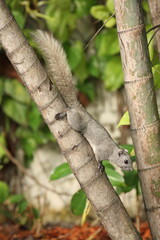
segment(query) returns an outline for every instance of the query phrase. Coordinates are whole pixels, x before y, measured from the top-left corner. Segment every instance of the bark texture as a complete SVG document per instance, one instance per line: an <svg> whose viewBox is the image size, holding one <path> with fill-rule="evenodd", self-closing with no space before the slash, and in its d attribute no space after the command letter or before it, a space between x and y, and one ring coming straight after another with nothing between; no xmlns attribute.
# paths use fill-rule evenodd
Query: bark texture
<svg viewBox="0 0 160 240"><path fill-rule="evenodd" d="M148 0L151 16L153 26L155 26L160 25L160 2L159 0ZM155 36L156 42L159 58L160 60L160 26L159 27L155 29Z"/></svg>
<svg viewBox="0 0 160 240"><path fill-rule="evenodd" d="M114 0L116 15L119 40L121 51L121 55L124 73L126 94L131 122L131 132L136 153L139 175L147 214L152 234L154 240L160 239L160 164L160 125L157 106L151 69L149 55L147 47L147 41L141 6L141 1L137 0Z"/></svg>
<svg viewBox="0 0 160 240"><path fill-rule="evenodd" d="M62 120L56 121L54 116L59 112L63 112L66 107L65 104L59 95L54 85L52 85L35 54L28 44L8 9L7 8L4 1L0 0L0 41L8 57L21 78L24 84L40 110L42 115L50 130L56 138L67 160L71 167L74 174L91 203L104 226L107 230L112 239L119 240L119 239L128 240L141 239L118 196L114 190L105 174L100 172L97 166L97 162L94 157L92 150L87 141L78 133L73 130L67 123L66 119Z"/></svg>

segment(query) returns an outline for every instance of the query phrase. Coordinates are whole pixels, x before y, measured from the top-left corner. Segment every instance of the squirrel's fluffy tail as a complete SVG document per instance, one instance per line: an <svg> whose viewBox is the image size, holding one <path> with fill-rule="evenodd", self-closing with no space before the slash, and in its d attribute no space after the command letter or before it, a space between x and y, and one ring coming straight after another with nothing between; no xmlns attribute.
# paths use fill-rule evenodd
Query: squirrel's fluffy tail
<svg viewBox="0 0 160 240"><path fill-rule="evenodd" d="M67 61L65 53L60 44L57 40L53 38L53 37L50 33L39 30L38 30L33 34L34 39L38 45L44 57L44 59L46 63L49 76L51 79L51 81L55 83L61 95L68 107L75 106L77 105L77 99L75 90L74 86L72 82L72 75L69 67Z"/></svg>

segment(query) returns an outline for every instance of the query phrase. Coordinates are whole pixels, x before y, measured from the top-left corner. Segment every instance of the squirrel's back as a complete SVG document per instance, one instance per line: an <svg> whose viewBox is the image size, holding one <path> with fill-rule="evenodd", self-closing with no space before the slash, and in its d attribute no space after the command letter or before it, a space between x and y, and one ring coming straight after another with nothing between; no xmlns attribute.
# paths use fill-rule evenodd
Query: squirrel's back
<svg viewBox="0 0 160 240"><path fill-rule="evenodd" d="M78 106L77 105L78 103L74 86L72 82L72 75L69 67L67 61L66 55L64 51L59 42L55 39L53 37L50 33L39 30L38 29L34 35L34 39L42 52L45 61L47 66L47 70L51 81L55 83L61 95L68 107Z"/></svg>

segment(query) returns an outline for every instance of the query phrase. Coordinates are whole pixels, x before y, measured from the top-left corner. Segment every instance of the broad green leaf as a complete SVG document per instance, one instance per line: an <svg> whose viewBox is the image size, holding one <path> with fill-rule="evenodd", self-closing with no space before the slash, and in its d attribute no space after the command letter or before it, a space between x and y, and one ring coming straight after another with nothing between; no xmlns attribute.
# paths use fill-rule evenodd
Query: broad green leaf
<svg viewBox="0 0 160 240"><path fill-rule="evenodd" d="M115 27L116 21L115 17L112 17L109 21L105 22L107 21L103 21L104 25L105 23L105 27L110 28L112 28L114 25Z"/></svg>
<svg viewBox="0 0 160 240"><path fill-rule="evenodd" d="M9 190L8 186L5 182L1 181L0 182L0 204L1 204L7 199L9 194Z"/></svg>
<svg viewBox="0 0 160 240"><path fill-rule="evenodd" d="M125 186L117 186L116 189L116 191L118 194L130 192L133 188L134 189L133 187Z"/></svg>
<svg viewBox="0 0 160 240"><path fill-rule="evenodd" d="M28 138L26 138L21 140L21 142L23 149L24 150L26 155L28 155L28 157L32 157L33 154L37 147L37 143L35 139L32 137Z"/></svg>
<svg viewBox="0 0 160 240"><path fill-rule="evenodd" d="M36 105L33 103L31 109L31 111L29 111L28 116L28 121L29 125L32 129L37 131L41 124L42 120L41 114L40 113Z"/></svg>
<svg viewBox="0 0 160 240"><path fill-rule="evenodd" d="M3 147L6 147L6 141L4 133L0 133L0 159L4 156L6 155L5 150L4 151ZM2 147L1 148L1 146L2 146Z"/></svg>
<svg viewBox="0 0 160 240"><path fill-rule="evenodd" d="M23 13L23 12L15 10L12 10L12 14L13 14L15 18L17 23L21 29L23 29L25 24L26 18L26 17Z"/></svg>
<svg viewBox="0 0 160 240"><path fill-rule="evenodd" d="M74 74L76 77L81 83L85 81L89 75L87 67L86 60L85 56L82 57L84 58L82 58L80 63L79 64L74 70Z"/></svg>
<svg viewBox="0 0 160 240"><path fill-rule="evenodd" d="M116 29L109 29L107 30L106 30L96 36L96 47L98 52L98 56L103 57L105 57L109 55L113 55L119 53L120 51L118 39L117 33ZM116 69L116 66L112 68L112 71Z"/></svg>
<svg viewBox="0 0 160 240"><path fill-rule="evenodd" d="M130 123L129 114L127 110L123 115L119 122L117 127L123 126L124 125L130 125Z"/></svg>
<svg viewBox="0 0 160 240"><path fill-rule="evenodd" d="M32 210L34 217L34 218L38 219L40 216L39 210L37 208L33 208Z"/></svg>
<svg viewBox="0 0 160 240"><path fill-rule="evenodd" d="M80 82L77 86L80 92L84 93L92 102L95 98L95 89L92 83L90 82L85 82L81 84Z"/></svg>
<svg viewBox="0 0 160 240"><path fill-rule="evenodd" d="M108 60L104 69L103 76L102 74L102 79L107 90L112 91L114 91L120 88L123 84L123 79L122 68L120 58L119 56L114 56L109 60Z"/></svg>
<svg viewBox="0 0 160 240"><path fill-rule="evenodd" d="M132 187L136 187L139 181L138 174L138 172L134 170L130 172L125 171L124 174L124 178L127 186Z"/></svg>
<svg viewBox="0 0 160 240"><path fill-rule="evenodd" d="M28 206L28 202L25 200L24 200L18 204L18 211L21 215L24 211L26 211Z"/></svg>
<svg viewBox="0 0 160 240"><path fill-rule="evenodd" d="M152 70L154 78L154 84L156 89L160 89L160 64L155 65L153 68L152 66Z"/></svg>
<svg viewBox="0 0 160 240"><path fill-rule="evenodd" d="M4 83L5 93L14 99L20 102L27 104L31 101L31 99L28 93L22 84L22 83L18 82L18 80L14 79L13 79L4 78Z"/></svg>
<svg viewBox="0 0 160 240"><path fill-rule="evenodd" d="M123 176L119 173L112 169L105 167L105 171L110 181L113 186L125 186L125 182Z"/></svg>
<svg viewBox="0 0 160 240"><path fill-rule="evenodd" d="M50 179L51 180L56 180L64 177L72 173L72 172L69 165L67 164L69 163L64 163L55 168L54 172L51 174Z"/></svg>
<svg viewBox="0 0 160 240"><path fill-rule="evenodd" d="M105 5L98 5L91 7L90 12L93 17L100 20L103 20L108 18L109 14L108 10Z"/></svg>
<svg viewBox="0 0 160 240"><path fill-rule="evenodd" d="M9 198L10 202L13 203L19 203L23 201L24 200L24 196L19 194L14 194L16 195L11 195Z"/></svg>
<svg viewBox="0 0 160 240"><path fill-rule="evenodd" d="M82 214L84 210L86 205L86 201L87 199L85 194L81 188L79 191L74 194L71 200L71 211L74 213L72 214L78 215L76 216L82 215Z"/></svg>
<svg viewBox="0 0 160 240"><path fill-rule="evenodd" d="M103 162L103 166L107 169L110 169L114 170L115 168L108 160L104 160Z"/></svg>
<svg viewBox="0 0 160 240"><path fill-rule="evenodd" d="M94 77L99 77L100 75L100 69L99 62L97 56L96 57L95 55L91 57L88 64L88 69L90 74Z"/></svg>
<svg viewBox="0 0 160 240"><path fill-rule="evenodd" d="M131 144L124 144L119 146L122 147L122 148L127 150L130 155L133 150L133 145Z"/></svg>
<svg viewBox="0 0 160 240"><path fill-rule="evenodd" d="M9 99L5 99L5 100L2 107L5 114L13 120L21 125L22 125L26 126L27 124L27 106L25 105L8 98Z"/></svg>
<svg viewBox="0 0 160 240"><path fill-rule="evenodd" d="M86 0L88 1L84 0L74 0L74 2L76 6L76 14L78 17L82 17L87 15L88 14L89 14L90 9L95 3L96 5L96 1L94 0Z"/></svg>
<svg viewBox="0 0 160 240"><path fill-rule="evenodd" d="M80 42L76 42L75 45L71 46L68 51L67 54L67 56L68 62L71 68L71 70L74 70L80 63L84 54L83 47L82 49L82 44Z"/></svg>
<svg viewBox="0 0 160 240"><path fill-rule="evenodd" d="M112 0L107 0L106 2L106 6L108 10L112 13L114 12L114 1Z"/></svg>

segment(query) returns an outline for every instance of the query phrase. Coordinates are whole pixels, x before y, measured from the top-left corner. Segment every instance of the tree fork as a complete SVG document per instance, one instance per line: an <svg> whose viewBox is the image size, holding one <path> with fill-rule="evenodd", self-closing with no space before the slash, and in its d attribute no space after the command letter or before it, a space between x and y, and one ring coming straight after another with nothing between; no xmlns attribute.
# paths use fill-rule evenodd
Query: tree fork
<svg viewBox="0 0 160 240"><path fill-rule="evenodd" d="M121 56L124 74L125 83L125 87L129 111L131 126L131 132L136 154L139 176L144 199L145 206L152 234L154 240L160 239L160 164L160 125L157 106L151 67L147 45L147 41L141 5L141 1L137 0L114 0L117 24L117 28L121 52Z"/></svg>

